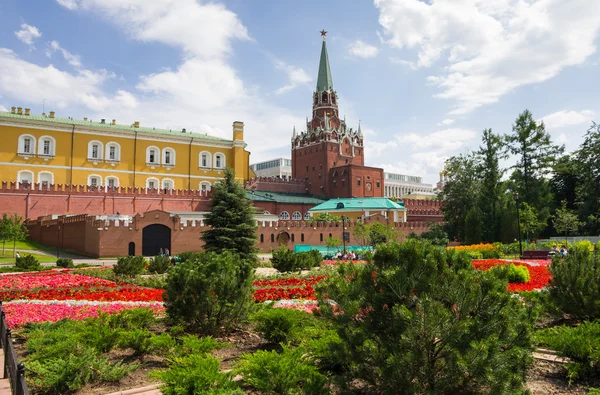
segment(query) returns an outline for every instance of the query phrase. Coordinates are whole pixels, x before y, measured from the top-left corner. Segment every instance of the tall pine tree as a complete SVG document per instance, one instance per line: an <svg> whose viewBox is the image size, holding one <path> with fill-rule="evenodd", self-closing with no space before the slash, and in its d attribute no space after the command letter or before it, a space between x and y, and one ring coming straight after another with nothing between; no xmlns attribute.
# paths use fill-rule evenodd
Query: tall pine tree
<svg viewBox="0 0 600 395"><path fill-rule="evenodd" d="M489 242L494 242L500 240L500 220L499 220L502 195L504 194L505 188L501 180L504 172L499 165L499 161L505 158L504 145L501 137L493 133L491 129L484 129L482 137L482 145L477 153L480 158L478 165L478 172L480 176L482 189L479 200L479 204L482 220L482 239Z"/></svg>
<svg viewBox="0 0 600 395"><path fill-rule="evenodd" d="M211 228L203 233L202 239L205 243L204 250L219 253L226 250L239 254L244 259L256 260L256 251L255 244L256 240L254 210L252 203L246 196L246 192L242 185L235 179L235 172L227 167L224 179L213 185L212 202L212 208L205 221Z"/></svg>
<svg viewBox="0 0 600 395"><path fill-rule="evenodd" d="M575 159L579 166L579 174L581 178L581 184L577 191L577 204L580 218L584 224L584 230L589 234L596 234L600 233L600 124L593 123L586 134L583 143L575 154Z"/></svg>

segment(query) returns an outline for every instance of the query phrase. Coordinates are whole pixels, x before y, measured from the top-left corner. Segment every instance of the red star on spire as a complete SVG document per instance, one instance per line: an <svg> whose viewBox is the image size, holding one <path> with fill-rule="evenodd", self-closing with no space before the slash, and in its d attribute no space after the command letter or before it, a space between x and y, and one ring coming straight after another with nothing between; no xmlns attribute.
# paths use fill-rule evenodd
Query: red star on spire
<svg viewBox="0 0 600 395"><path fill-rule="evenodd" d="M328 32L323 29L324 30L320 31L322 37L325 37L327 33Z"/></svg>

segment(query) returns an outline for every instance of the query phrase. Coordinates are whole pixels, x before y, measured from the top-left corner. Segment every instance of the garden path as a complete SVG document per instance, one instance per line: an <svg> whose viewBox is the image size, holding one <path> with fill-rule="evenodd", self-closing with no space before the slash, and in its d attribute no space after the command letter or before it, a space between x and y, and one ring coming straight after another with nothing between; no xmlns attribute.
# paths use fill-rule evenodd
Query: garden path
<svg viewBox="0 0 600 395"><path fill-rule="evenodd" d="M11 395L11 391L10 386L9 379L0 379L0 395ZM3 349L0 349L0 372L4 372L4 354Z"/></svg>

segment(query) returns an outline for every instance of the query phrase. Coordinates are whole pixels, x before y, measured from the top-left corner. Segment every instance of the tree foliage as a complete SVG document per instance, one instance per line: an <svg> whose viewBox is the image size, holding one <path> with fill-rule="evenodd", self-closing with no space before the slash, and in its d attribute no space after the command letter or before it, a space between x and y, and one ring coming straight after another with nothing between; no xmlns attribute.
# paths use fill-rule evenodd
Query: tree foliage
<svg viewBox="0 0 600 395"><path fill-rule="evenodd" d="M212 205L210 213L206 216L205 223L211 227L202 234L202 239L205 243L204 250L211 252L231 251L238 254L245 259L256 259L255 241L256 241L254 210L252 203L246 196L246 191L236 178L233 169L227 168L223 180L213 185L212 190Z"/></svg>
<svg viewBox="0 0 600 395"><path fill-rule="evenodd" d="M319 305L323 315L332 321L342 341L335 347L338 359L348 362L349 368L343 378L345 383L359 378L370 384L374 392L385 394L413 394L417 393L440 394L460 393L465 394L490 394L515 393L522 388L533 345L532 338L532 313L506 291L506 280L499 279L494 273L473 270L468 257L416 240L409 240L403 244L391 243L380 245L372 260L363 266L339 265L339 276L333 276L319 288Z"/></svg>
<svg viewBox="0 0 600 395"><path fill-rule="evenodd" d="M566 237L570 231L572 233L577 232L580 224L577 215L566 207L567 202L563 201L561 206L562 207L556 210L553 220L553 225L555 230L559 233L564 233Z"/></svg>

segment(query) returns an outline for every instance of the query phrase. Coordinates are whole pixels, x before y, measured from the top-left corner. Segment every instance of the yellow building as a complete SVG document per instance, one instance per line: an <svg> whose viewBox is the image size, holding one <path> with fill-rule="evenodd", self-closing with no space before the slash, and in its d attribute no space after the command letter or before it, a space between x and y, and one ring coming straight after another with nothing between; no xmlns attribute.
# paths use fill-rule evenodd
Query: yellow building
<svg viewBox="0 0 600 395"><path fill-rule="evenodd" d="M56 118L54 111L40 116L30 115L30 110L12 107L10 112L0 112L0 135L2 139L0 150L0 181L27 183L85 185L100 187L140 187L170 189L210 190L212 184L223 177L226 166L234 169L238 179L244 181L250 179L249 156L244 139L244 123L233 122L233 139L229 140L192 132L166 130L141 126L138 121L131 125L118 125L115 120L95 122L85 119Z"/></svg>

